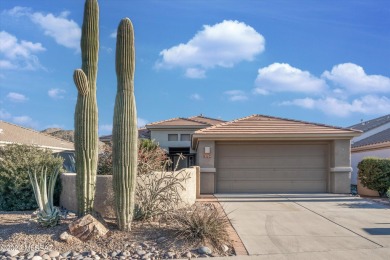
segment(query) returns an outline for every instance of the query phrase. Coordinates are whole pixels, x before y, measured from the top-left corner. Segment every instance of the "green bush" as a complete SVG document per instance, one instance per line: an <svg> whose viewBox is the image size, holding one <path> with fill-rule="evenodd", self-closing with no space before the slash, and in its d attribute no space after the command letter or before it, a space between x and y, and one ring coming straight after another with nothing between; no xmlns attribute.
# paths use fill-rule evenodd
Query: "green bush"
<svg viewBox="0 0 390 260"><path fill-rule="evenodd" d="M387 196L389 199L390 201L390 186L387 192Z"/></svg>
<svg viewBox="0 0 390 260"><path fill-rule="evenodd" d="M364 158L358 165L358 170L359 168L358 174L360 182L366 187L370 189L378 191L378 192L381 197L385 196L390 186L390 159L370 158Z"/></svg>
<svg viewBox="0 0 390 260"><path fill-rule="evenodd" d="M52 173L56 167L60 166L62 169L62 158L54 157L49 150L43 150L33 146L12 144L6 146L0 147L0 210L32 210L38 208L28 174L28 169L31 169L38 161L48 167L48 173ZM59 205L59 197L61 188L60 181L57 181L54 194L54 204Z"/></svg>

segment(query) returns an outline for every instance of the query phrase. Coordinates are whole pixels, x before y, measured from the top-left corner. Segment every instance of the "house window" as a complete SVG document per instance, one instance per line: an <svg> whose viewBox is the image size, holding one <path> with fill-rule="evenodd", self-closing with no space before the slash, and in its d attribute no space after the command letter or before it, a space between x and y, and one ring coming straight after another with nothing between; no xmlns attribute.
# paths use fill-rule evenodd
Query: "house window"
<svg viewBox="0 0 390 260"><path fill-rule="evenodd" d="M190 134L181 134L180 137L180 141L191 141L191 139Z"/></svg>
<svg viewBox="0 0 390 260"><path fill-rule="evenodd" d="M168 141L178 141L178 134L168 134Z"/></svg>

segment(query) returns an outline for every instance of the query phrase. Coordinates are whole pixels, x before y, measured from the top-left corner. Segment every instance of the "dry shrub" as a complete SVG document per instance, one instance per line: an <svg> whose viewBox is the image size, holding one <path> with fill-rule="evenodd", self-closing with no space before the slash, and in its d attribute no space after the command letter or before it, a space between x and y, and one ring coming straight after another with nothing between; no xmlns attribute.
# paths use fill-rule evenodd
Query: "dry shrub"
<svg viewBox="0 0 390 260"><path fill-rule="evenodd" d="M179 193L186 188L182 185L190 178L190 174L184 169L177 171L166 171L167 167L171 162L164 157L158 157L165 160L147 160L141 165L145 168L138 169L136 193L136 202L134 215L134 219L143 221L148 220L158 220L169 217L183 202ZM177 164L175 168L177 170Z"/></svg>
<svg viewBox="0 0 390 260"><path fill-rule="evenodd" d="M187 240L192 243L210 244L214 249L221 250L221 244L230 244L229 236L227 230L230 223L224 212L215 208L212 204L210 208L203 205L195 205L189 208L178 211L173 215L172 220L174 225L177 230L177 238Z"/></svg>

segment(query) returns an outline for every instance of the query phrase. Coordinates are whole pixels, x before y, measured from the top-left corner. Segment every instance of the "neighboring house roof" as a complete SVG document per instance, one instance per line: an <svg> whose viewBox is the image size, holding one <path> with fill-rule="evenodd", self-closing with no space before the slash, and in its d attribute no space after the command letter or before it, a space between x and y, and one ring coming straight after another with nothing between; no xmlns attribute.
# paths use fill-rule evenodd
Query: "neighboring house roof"
<svg viewBox="0 0 390 260"><path fill-rule="evenodd" d="M358 141L353 143L351 147L352 147L352 151L357 151L368 150L384 148L390 148L390 128L385 130Z"/></svg>
<svg viewBox="0 0 390 260"><path fill-rule="evenodd" d="M320 139L351 138L360 134L361 132L356 130L320 124L288 119L255 114L247 117L224 123L196 131L193 136L193 144L194 146L199 138L206 139L228 139L249 140L253 139L260 140L282 140L291 139L289 140L304 139Z"/></svg>
<svg viewBox="0 0 390 260"><path fill-rule="evenodd" d="M366 132L373 129L381 126L385 124L390 123L390 114L384 116L370 120L362 122L358 124L353 125L348 128L350 128L363 131L364 132Z"/></svg>
<svg viewBox="0 0 390 260"><path fill-rule="evenodd" d="M0 144L9 144L13 143L20 144L35 145L44 148L48 148L54 151L63 150L74 150L74 143L42 133L37 131L0 120Z"/></svg>
<svg viewBox="0 0 390 260"><path fill-rule="evenodd" d="M152 123L146 125L146 128L150 129L169 128L192 128L199 129L207 127L225 122L225 121L217 119L205 117L202 115L198 115L200 116L195 116L187 118L184 118L180 117L156 122Z"/></svg>
<svg viewBox="0 0 390 260"><path fill-rule="evenodd" d="M139 128L138 131L138 138L145 139L150 139L150 131L148 129L144 128ZM107 135L99 137L99 140L102 142L107 143L111 142L112 139L112 135Z"/></svg>
<svg viewBox="0 0 390 260"><path fill-rule="evenodd" d="M197 116L190 117L187 119L190 119L205 123L211 125L215 125L220 124L226 122L226 121L219 119L212 118L206 117L202 115Z"/></svg>

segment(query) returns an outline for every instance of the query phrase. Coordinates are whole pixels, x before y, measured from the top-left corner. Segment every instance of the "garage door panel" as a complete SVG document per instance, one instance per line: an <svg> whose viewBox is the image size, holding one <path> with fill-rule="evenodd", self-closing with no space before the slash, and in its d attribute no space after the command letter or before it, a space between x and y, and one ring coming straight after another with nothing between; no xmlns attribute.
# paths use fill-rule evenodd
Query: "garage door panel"
<svg viewBox="0 0 390 260"><path fill-rule="evenodd" d="M240 193L244 192L253 193L257 192L272 193L297 192L302 192L302 187L303 183L300 181L263 181L259 182L249 181L244 181L239 185L234 181L227 181L220 185L221 192L236 192ZM321 181L306 181L304 184L305 188L305 192L326 192L326 185ZM245 190L242 189L243 185L245 188Z"/></svg>
<svg viewBox="0 0 390 260"><path fill-rule="evenodd" d="M322 192L326 192L329 164L329 152L328 145L323 143L310 143L303 144L298 142L289 144L253 143L246 142L238 143L228 143L221 142L216 145L217 192Z"/></svg>
<svg viewBox="0 0 390 260"><path fill-rule="evenodd" d="M311 180L322 181L326 180L325 175L323 175L323 169L304 169L306 170L298 169L291 169L287 171L283 169L263 169L260 171L257 169L249 169L241 170L238 172L234 169L218 169L219 180L223 181L227 180L232 181L238 181L243 179L243 176L245 176L245 180L257 180L262 181L277 180L291 180L302 181Z"/></svg>
<svg viewBox="0 0 390 260"><path fill-rule="evenodd" d="M257 143L243 146L238 144L229 145L219 144L219 155L222 157L228 156L232 154L239 154L243 156L261 156L259 157L268 156L288 156L292 154L306 156L321 156L326 155L327 151L323 145L312 144L308 145L301 145L298 150L295 145L276 145L278 146L267 144L255 144Z"/></svg>
<svg viewBox="0 0 390 260"><path fill-rule="evenodd" d="M253 165L263 165L263 167L273 168L277 167L278 168L283 168L287 169L296 168L302 168L302 164L305 164L305 168L311 168L318 167L322 168L326 167L326 163L322 157L297 157L297 156L285 158L271 157L246 157L239 156L235 157L225 157L220 159L219 163L218 168L233 168L238 169L253 168Z"/></svg>

